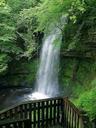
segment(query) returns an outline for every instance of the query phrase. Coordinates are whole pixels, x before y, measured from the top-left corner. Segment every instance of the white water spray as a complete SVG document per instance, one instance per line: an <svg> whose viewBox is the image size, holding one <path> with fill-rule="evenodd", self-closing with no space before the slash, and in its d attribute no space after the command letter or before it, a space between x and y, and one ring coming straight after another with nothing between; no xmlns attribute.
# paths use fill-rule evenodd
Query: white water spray
<svg viewBox="0 0 96 128"><path fill-rule="evenodd" d="M34 97L38 95L42 97L43 94L43 98L49 97L51 96L55 96L58 92L59 88L58 90L58 71L59 59L60 43L59 45L57 40L59 40L60 41L59 43L61 42L60 36L60 31L59 29L55 29L50 35L46 37L43 43L43 45L41 53L40 65L37 76L36 87L36 92L34 93L33 94Z"/></svg>
<svg viewBox="0 0 96 128"><path fill-rule="evenodd" d="M61 31L58 27L54 29L45 39L43 43L41 54L40 62L40 66L37 74L36 86L36 90L35 91L32 95L35 99L47 98L49 97L56 96L56 93L57 95L59 90L58 85L58 77L59 57L60 49L61 35ZM65 17L62 17L61 19L61 23L63 23L62 27L64 25L65 19Z"/></svg>

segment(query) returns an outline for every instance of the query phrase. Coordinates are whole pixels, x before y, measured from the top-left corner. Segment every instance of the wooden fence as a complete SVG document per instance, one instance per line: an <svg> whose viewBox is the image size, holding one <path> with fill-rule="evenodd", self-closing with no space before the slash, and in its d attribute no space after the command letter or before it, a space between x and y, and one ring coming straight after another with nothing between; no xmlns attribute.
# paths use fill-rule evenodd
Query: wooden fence
<svg viewBox="0 0 96 128"><path fill-rule="evenodd" d="M5 120L0 122L0 128L31 128L31 123L29 119L22 119L18 120L14 119L16 120Z"/></svg>
<svg viewBox="0 0 96 128"><path fill-rule="evenodd" d="M67 99L69 98L58 97L54 98L50 98L42 100L25 102L4 110L0 112L0 118L1 126L5 126L3 125L2 125L2 121L7 120L17 120L17 122L21 120L21 119L25 119L24 120L20 121L24 123L21 123L21 124L26 126L26 121L29 121L30 127L31 128L46 128L50 126L53 126L59 124L64 128L84 128L84 124L82 118L82 116L78 109ZM21 127L17 126L19 127L10 127L13 128L27 128L25 127ZM15 122L16 124L16 121ZM13 123L14 125L14 122Z"/></svg>
<svg viewBox="0 0 96 128"><path fill-rule="evenodd" d="M66 126L66 128L86 128L84 126L84 122L83 117L81 113L72 102L70 102L67 98L65 99L64 100L64 117L65 123L64 121L64 126Z"/></svg>

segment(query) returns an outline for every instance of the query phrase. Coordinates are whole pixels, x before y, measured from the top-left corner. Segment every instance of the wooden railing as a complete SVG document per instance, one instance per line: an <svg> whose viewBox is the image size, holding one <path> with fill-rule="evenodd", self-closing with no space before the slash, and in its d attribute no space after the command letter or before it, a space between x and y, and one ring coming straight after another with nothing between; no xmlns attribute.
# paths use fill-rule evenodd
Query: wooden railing
<svg viewBox="0 0 96 128"><path fill-rule="evenodd" d="M9 119L10 120L18 119L17 120L25 119L29 119L31 123L31 127L29 128L44 128L49 126L53 126L57 124L59 124L63 126L65 128L84 128L84 126L81 113L79 111L67 98L59 97L55 98L51 98L42 100L35 101L25 102L4 110L0 112L0 121ZM14 128L16 127L11 127Z"/></svg>
<svg viewBox="0 0 96 128"><path fill-rule="evenodd" d="M67 98L65 99L64 100L64 117L65 123L64 121L64 126L66 126L66 128L85 128L84 125L83 115L81 113L72 102L70 102Z"/></svg>
<svg viewBox="0 0 96 128"><path fill-rule="evenodd" d="M31 128L31 121L28 119L21 119L19 120L8 120L0 121L0 128Z"/></svg>

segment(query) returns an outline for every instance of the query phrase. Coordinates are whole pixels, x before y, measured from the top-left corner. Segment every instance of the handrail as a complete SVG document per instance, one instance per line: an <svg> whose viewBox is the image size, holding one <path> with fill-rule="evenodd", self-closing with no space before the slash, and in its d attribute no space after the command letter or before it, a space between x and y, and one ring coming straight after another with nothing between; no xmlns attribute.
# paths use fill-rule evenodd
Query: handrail
<svg viewBox="0 0 96 128"><path fill-rule="evenodd" d="M78 108L76 108L76 107L72 102L68 100L68 97L57 97L53 98L49 98L40 100L28 101L17 104L10 107L1 111L0 112L0 120L11 119L19 119L26 118L30 119L31 123L31 126L34 127L39 128L37 127L44 128L45 123L47 125L54 125L58 123L62 125L62 126L66 126L66 128L84 128L84 124L82 115Z"/></svg>
<svg viewBox="0 0 96 128"><path fill-rule="evenodd" d="M0 121L0 128L16 128L14 127L18 128L16 127L23 128L31 128L31 123L30 119L23 119L15 120L17 119L13 120L15 119L11 120L13 119L9 120Z"/></svg>
<svg viewBox="0 0 96 128"><path fill-rule="evenodd" d="M49 98L37 100L34 100L24 101L20 103L18 103L9 107L6 109L1 110L0 113L1 114L5 112L11 110L9 109L14 109L14 108L23 104L23 105L26 104L39 102L51 100L56 100L61 99L65 98L64 99L68 97L64 97L58 96L60 97Z"/></svg>
<svg viewBox="0 0 96 128"><path fill-rule="evenodd" d="M65 123L66 127L69 128L84 128L84 125L83 116L79 109L77 108L76 107L70 100L66 99L64 99L64 109L65 107L64 117L65 121L66 119Z"/></svg>
<svg viewBox="0 0 96 128"><path fill-rule="evenodd" d="M82 114L78 108L69 100L67 98L67 101L65 97L64 101L65 99L65 103L66 101L72 108L77 114L78 112L78 115L82 117Z"/></svg>

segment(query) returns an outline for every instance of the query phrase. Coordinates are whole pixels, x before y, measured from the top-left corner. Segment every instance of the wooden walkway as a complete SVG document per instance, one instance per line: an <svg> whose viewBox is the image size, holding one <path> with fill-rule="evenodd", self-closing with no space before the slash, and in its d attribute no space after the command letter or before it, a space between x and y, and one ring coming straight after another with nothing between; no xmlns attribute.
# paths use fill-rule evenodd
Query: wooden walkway
<svg viewBox="0 0 96 128"><path fill-rule="evenodd" d="M19 104L11 107L0 112L0 128L52 128L50 127L54 128L55 124L57 127L58 125L64 128L84 128L84 123L82 115L78 109L67 99L69 98L57 97L55 98L50 98L42 100L30 101Z"/></svg>

